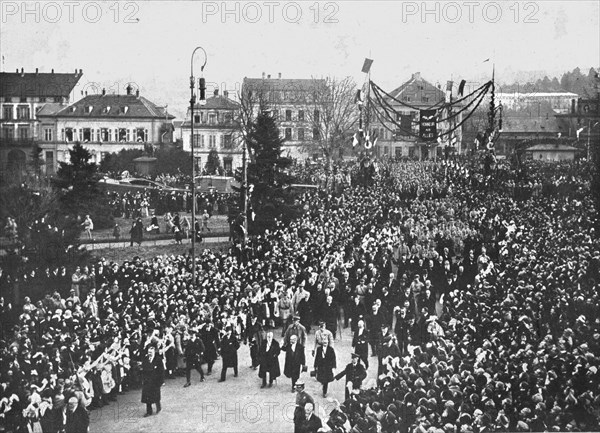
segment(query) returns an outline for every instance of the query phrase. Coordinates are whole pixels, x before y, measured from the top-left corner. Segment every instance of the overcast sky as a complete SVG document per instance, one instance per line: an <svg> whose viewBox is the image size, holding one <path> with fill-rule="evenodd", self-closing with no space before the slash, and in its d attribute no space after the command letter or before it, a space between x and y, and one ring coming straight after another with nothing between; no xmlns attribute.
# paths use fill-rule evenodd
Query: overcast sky
<svg viewBox="0 0 600 433"><path fill-rule="evenodd" d="M265 72L275 78L279 72L285 78L304 78L328 76L351 76L361 84L365 78L360 69L366 56L374 59L371 79L390 91L417 71L432 83L463 79L481 80L491 76L491 63L495 62L498 81L512 81L517 71L547 71L552 75L579 67L586 73L590 67L600 66L599 1L490 2L486 1L430 2L286 2L212 2L192 1L28 2L1 0L0 48L3 59L2 70L10 72L22 67L29 72L39 68L41 72L69 72L83 68L82 83L123 93L127 82L136 82L142 95L159 105L169 104L169 110L178 116L184 113L189 100L190 57L194 48L200 44L209 55L204 75L208 82L217 82L231 91L239 87L244 77L259 77ZM199 76L203 56L196 55L195 76Z"/></svg>

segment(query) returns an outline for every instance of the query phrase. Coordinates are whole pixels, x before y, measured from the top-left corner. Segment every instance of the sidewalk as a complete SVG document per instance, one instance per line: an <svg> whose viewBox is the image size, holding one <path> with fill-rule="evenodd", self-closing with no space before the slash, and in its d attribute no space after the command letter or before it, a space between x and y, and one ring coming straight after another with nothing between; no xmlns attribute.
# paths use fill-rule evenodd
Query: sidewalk
<svg viewBox="0 0 600 433"><path fill-rule="evenodd" d="M130 247L130 240L128 239L116 241L115 238L111 240L103 240L101 241L81 243L79 249L85 249L89 251L110 248L123 248ZM229 236L219 232L219 236L205 237L202 242L196 242L197 247L207 244L212 244L225 243L229 241ZM172 237L165 239L144 239L142 242L142 246L177 245ZM191 245L191 239L183 239L182 244L186 245L187 244ZM136 242L133 246L137 246Z"/></svg>

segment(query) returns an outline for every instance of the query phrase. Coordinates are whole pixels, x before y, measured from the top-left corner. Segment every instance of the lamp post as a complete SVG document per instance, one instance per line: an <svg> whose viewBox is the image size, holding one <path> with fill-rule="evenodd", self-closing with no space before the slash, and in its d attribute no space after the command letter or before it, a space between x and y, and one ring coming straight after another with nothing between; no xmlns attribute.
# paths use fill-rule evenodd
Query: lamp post
<svg viewBox="0 0 600 433"><path fill-rule="evenodd" d="M191 59L190 87L191 95L190 102L191 124L191 134L190 139L192 172L191 183L190 187L192 203L192 268L192 287L195 287L196 279L195 253L196 227L196 207L195 184L195 169L194 134L194 109L196 97L194 93L195 87L195 80L193 71L194 63L194 56L199 49L204 53L204 62L201 68L201 73L202 73L207 62L207 55L205 50L201 47L196 47L192 54ZM206 105L205 90L205 83L204 78L201 77L199 81L200 93L200 105Z"/></svg>

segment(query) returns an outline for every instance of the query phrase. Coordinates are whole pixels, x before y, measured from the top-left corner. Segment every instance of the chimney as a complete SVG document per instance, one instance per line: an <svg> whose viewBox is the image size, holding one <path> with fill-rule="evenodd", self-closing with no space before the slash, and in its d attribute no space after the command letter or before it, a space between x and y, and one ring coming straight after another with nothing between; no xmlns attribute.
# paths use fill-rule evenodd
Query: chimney
<svg viewBox="0 0 600 433"><path fill-rule="evenodd" d="M228 98L229 93L226 89L224 92L224 97L227 98Z"/></svg>
<svg viewBox="0 0 600 433"><path fill-rule="evenodd" d="M421 77L420 72L417 72L412 74L412 78L415 80L421 80Z"/></svg>
<svg viewBox="0 0 600 433"><path fill-rule="evenodd" d="M282 75L280 71L278 74L278 78L281 79Z"/></svg>
<svg viewBox="0 0 600 433"><path fill-rule="evenodd" d="M79 69L79 75L82 75L82 69Z"/></svg>
<svg viewBox="0 0 600 433"><path fill-rule="evenodd" d="M19 73L19 69L17 67L16 71L17 75Z"/></svg>
<svg viewBox="0 0 600 433"><path fill-rule="evenodd" d="M219 89L218 88L214 90L214 96L218 96L219 92Z"/></svg>
<svg viewBox="0 0 600 433"><path fill-rule="evenodd" d="M54 69L51 69L51 73L54 74Z"/></svg>
<svg viewBox="0 0 600 433"><path fill-rule="evenodd" d="M136 92L136 97L139 98L140 92L139 94L139 89L137 89Z"/></svg>
<svg viewBox="0 0 600 433"><path fill-rule="evenodd" d="M126 88L127 95L131 95L132 89L132 87L129 83L128 86Z"/></svg>
<svg viewBox="0 0 600 433"><path fill-rule="evenodd" d="M262 73L262 78L265 79L265 72ZM17 71L18 73L18 70Z"/></svg>
<svg viewBox="0 0 600 433"><path fill-rule="evenodd" d="M267 79L271 79L271 75L269 75L271 74L267 75Z"/></svg>
<svg viewBox="0 0 600 433"><path fill-rule="evenodd" d="M37 67L35 72L36 74L37 75L39 71Z"/></svg>
<svg viewBox="0 0 600 433"><path fill-rule="evenodd" d="M573 115L576 111L576 101L577 100L573 99L571 101L571 112Z"/></svg>
<svg viewBox="0 0 600 433"><path fill-rule="evenodd" d="M76 68L75 70L75 74L76 76L78 72Z"/></svg>
<svg viewBox="0 0 600 433"><path fill-rule="evenodd" d="M24 68L21 68L21 75L23 78L24 74Z"/></svg>
<svg viewBox="0 0 600 433"><path fill-rule="evenodd" d="M106 90L104 87L102 90L102 94L103 96L106 95Z"/></svg>

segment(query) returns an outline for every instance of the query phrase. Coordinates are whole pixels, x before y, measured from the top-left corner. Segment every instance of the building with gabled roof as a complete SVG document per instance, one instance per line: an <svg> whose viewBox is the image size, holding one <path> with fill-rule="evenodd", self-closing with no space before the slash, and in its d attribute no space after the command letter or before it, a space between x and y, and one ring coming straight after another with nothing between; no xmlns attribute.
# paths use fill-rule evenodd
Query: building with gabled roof
<svg viewBox="0 0 600 433"><path fill-rule="evenodd" d="M65 106L74 98L77 86L83 74L81 68L73 73L44 73L36 69L35 73L25 72L23 68L13 73L5 72L0 73L0 169L4 172L5 170L21 172L26 166L35 143L39 141L39 113L55 111ZM54 160L54 154L52 152L41 155L47 162Z"/></svg>
<svg viewBox="0 0 600 433"><path fill-rule="evenodd" d="M383 116L379 119L375 116L369 132L371 138L377 136L377 141L374 151L378 157L398 158L402 157L417 158L435 158L445 146L439 146L437 142L428 142L418 138L419 130L420 110L437 109L442 108L446 102L449 102L447 92L422 78L420 73L416 72L404 83L387 94L390 96L383 96L385 105L392 108L396 116L394 122ZM458 127L453 135L452 149L460 153L462 137L462 128ZM451 127L448 122L439 122L436 130L447 130ZM459 124L462 120L462 113L456 114L455 124ZM445 145L451 145L449 137L445 137L442 141ZM383 108L379 106L379 113L383 113ZM446 118L446 113L441 116Z"/></svg>
<svg viewBox="0 0 600 433"><path fill-rule="evenodd" d="M140 95L138 90L134 95L132 87L128 86L126 95L107 94L104 90L99 95L88 95L76 102L53 112L39 112L41 138L39 146L47 152L52 151L56 154L55 170L59 162L68 161L70 146L76 142L82 143L92 154L92 161L99 164L107 153L116 153L124 149L138 149L142 150L151 146L172 142L173 135L172 124L174 117L167 112L166 107L161 107Z"/></svg>

